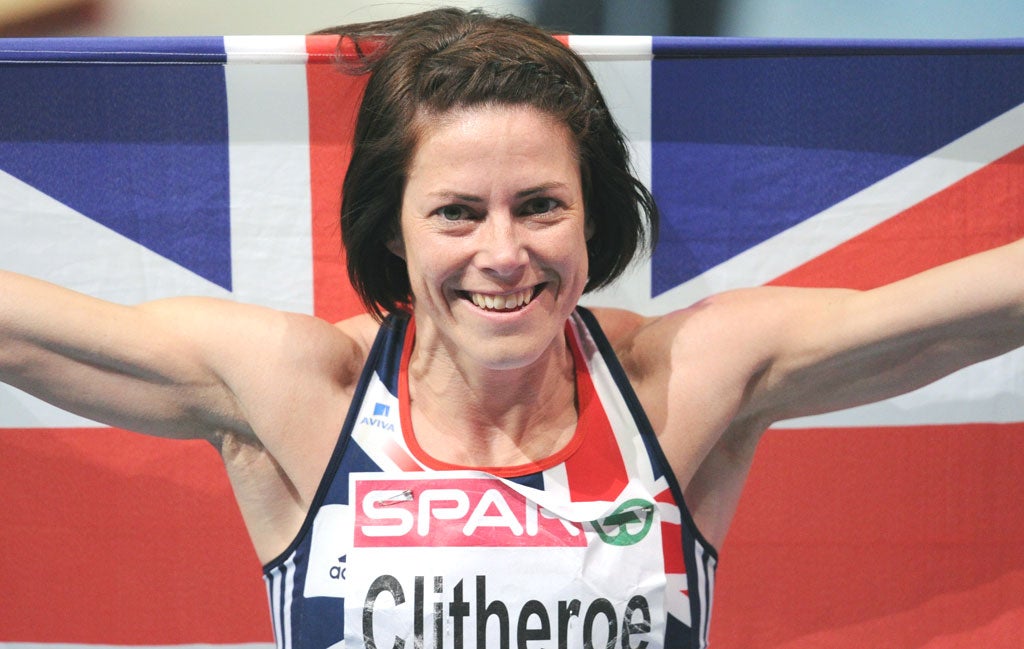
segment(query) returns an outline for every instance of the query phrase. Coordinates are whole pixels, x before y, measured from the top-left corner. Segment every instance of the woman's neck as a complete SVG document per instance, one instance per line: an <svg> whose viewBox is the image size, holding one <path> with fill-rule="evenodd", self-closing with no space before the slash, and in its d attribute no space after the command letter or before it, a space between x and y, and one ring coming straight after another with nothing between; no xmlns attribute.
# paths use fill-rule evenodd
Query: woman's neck
<svg viewBox="0 0 1024 649"><path fill-rule="evenodd" d="M448 353L442 345L422 344L418 333L409 363L408 378L413 433L420 447L432 457L446 463L464 466L507 466L539 461L557 451L571 440L576 428L575 381L573 354L564 336L560 336L532 363L521 368L496 370L475 365Z"/></svg>

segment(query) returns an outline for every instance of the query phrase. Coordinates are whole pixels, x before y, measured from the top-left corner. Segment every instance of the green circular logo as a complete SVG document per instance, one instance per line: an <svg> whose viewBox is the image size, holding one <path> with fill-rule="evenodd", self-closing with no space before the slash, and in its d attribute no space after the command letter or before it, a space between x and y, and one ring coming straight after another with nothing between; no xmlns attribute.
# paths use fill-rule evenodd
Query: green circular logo
<svg viewBox="0 0 1024 649"><path fill-rule="evenodd" d="M600 520L592 521L591 525L605 543L617 546L626 546L636 544L646 537L652 525L654 518L654 507L653 503L640 499L631 499L622 503L608 516Z"/></svg>

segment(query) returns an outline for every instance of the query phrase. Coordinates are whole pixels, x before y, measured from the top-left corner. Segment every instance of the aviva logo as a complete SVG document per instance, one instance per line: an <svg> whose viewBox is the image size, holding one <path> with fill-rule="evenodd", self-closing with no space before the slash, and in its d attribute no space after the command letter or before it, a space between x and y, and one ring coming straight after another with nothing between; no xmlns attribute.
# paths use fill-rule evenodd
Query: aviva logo
<svg viewBox="0 0 1024 649"><path fill-rule="evenodd" d="M374 403L373 415L363 417L360 421L360 425L373 426L388 431L395 432L395 425L388 419L390 415L390 405L379 403Z"/></svg>

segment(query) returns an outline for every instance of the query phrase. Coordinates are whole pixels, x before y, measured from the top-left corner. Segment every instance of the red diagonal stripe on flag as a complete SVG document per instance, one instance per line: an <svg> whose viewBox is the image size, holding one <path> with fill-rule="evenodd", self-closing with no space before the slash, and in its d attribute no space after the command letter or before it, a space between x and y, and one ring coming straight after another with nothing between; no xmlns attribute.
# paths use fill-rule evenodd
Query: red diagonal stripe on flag
<svg viewBox="0 0 1024 649"><path fill-rule="evenodd" d="M831 286L864 289L880 286L943 263L1014 241L1024 236L1024 147L1009 154L847 242L777 278L770 284L796 286Z"/></svg>

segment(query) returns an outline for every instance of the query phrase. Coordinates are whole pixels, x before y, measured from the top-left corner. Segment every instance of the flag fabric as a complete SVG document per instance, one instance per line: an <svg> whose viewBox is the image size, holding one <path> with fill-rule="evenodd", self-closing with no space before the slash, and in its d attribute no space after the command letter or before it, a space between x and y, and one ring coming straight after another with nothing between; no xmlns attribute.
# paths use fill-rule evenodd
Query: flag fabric
<svg viewBox="0 0 1024 649"><path fill-rule="evenodd" d="M587 58L633 148L638 174L652 189L664 214L659 246L614 286L585 299L653 314L683 307L713 292L760 284L866 288L1024 236L1024 41L906 42L787 41L579 36L567 42ZM178 294L217 296L340 319L362 311L345 278L337 212L362 78L348 77L333 68L331 37L0 40L0 266L126 304ZM780 424L765 436L719 565L710 646L723 648L1018 647L1024 638L1024 501L1017 484L1024 471L1024 355L1018 352L971 367L909 395L874 405ZM154 440L64 414L11 388L0 389L0 574L3 578L0 643L12 647L59 645L269 645L272 641L266 591L216 452L205 443Z"/></svg>

